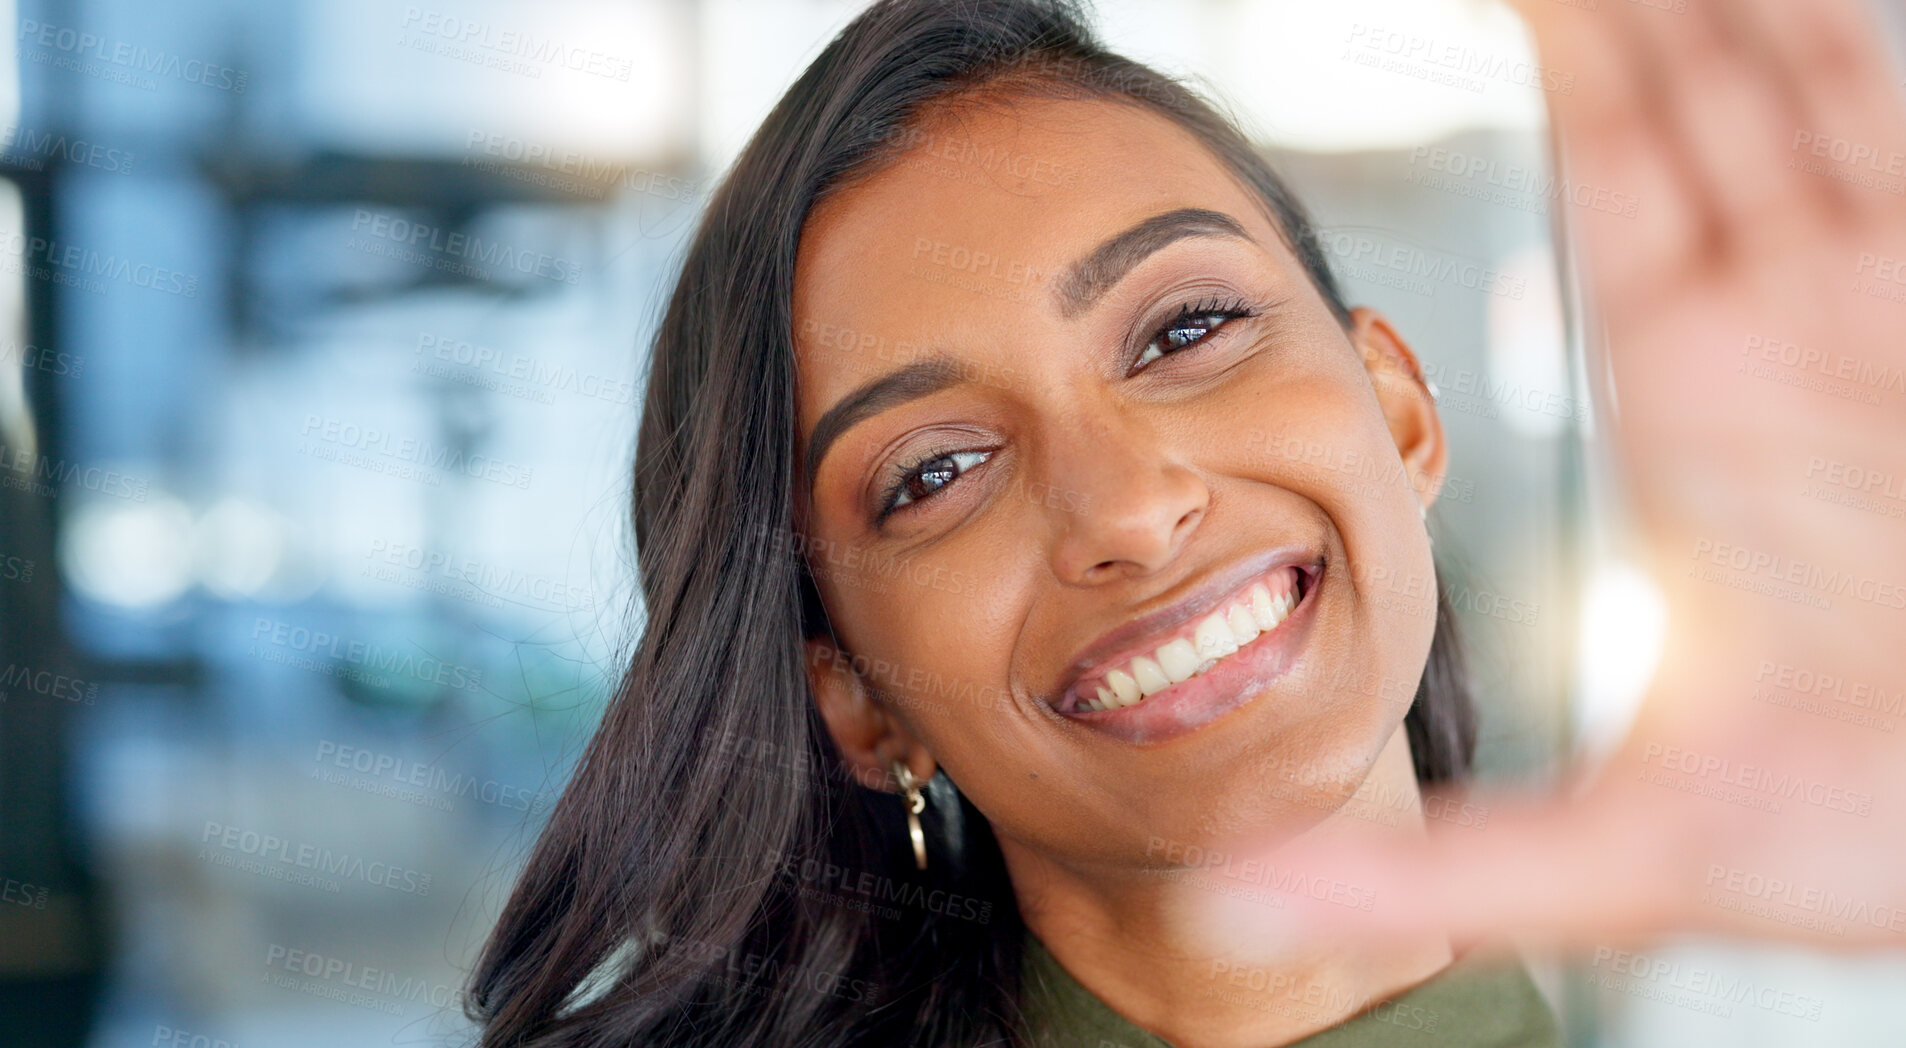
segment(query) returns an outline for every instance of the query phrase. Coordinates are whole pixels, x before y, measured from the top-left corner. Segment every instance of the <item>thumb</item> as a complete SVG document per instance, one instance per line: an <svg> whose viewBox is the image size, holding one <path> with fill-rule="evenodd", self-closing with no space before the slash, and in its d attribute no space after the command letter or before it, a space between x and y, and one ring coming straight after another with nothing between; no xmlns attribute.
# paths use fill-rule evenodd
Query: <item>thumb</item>
<svg viewBox="0 0 1906 1048"><path fill-rule="evenodd" d="M1604 799L1536 799L1513 794L1464 801L1469 824L1431 820L1429 836L1417 839L1293 841L1282 862L1361 887L1369 894L1367 906L1306 905L1292 912L1301 933L1366 937L1378 941L1442 932L1459 942L1510 937L1536 947L1569 948L1639 939L1674 922L1676 914L1686 912L1691 886L1685 878L1663 877L1664 869L1687 869L1698 854L1698 841L1675 833L1667 820L1645 817Z"/></svg>

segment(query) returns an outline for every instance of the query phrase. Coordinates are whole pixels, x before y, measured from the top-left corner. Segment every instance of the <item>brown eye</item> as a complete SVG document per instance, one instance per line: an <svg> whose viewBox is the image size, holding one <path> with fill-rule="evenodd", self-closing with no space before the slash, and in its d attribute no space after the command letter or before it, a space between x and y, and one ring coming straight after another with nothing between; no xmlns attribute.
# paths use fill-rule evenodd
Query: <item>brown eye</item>
<svg viewBox="0 0 1906 1048"><path fill-rule="evenodd" d="M1194 313L1183 314L1157 333L1147 344L1134 365L1135 370L1167 354L1197 343L1237 314L1222 312Z"/></svg>
<svg viewBox="0 0 1906 1048"><path fill-rule="evenodd" d="M991 456L991 451L963 451L937 455L920 462L905 471L890 491L881 515L883 519L888 514L908 504L926 499L954 481L967 470L987 460Z"/></svg>
<svg viewBox="0 0 1906 1048"><path fill-rule="evenodd" d="M902 496L910 502L926 497L954 479L958 474L959 468L951 456L944 456L928 463L909 475L902 487Z"/></svg>

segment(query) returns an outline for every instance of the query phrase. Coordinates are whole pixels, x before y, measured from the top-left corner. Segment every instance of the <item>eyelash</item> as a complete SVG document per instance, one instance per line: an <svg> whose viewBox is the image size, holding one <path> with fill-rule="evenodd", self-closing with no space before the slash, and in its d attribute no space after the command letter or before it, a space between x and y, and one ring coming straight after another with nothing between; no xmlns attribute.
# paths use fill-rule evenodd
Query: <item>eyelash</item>
<svg viewBox="0 0 1906 1048"><path fill-rule="evenodd" d="M993 450L936 450L911 460L896 469L897 477L883 492L876 523L883 523L895 513L930 498L957 480L969 470L990 459ZM1197 345L1232 321L1257 316L1257 311L1238 299L1209 300L1184 305L1171 320L1155 330L1127 374L1134 374L1152 361ZM900 501L907 486L922 474L926 467L945 460L952 460L959 471L932 491ZM1148 358L1144 354L1154 350L1173 329L1199 327L1204 330L1198 337ZM960 459L978 455L975 461L963 464Z"/></svg>
<svg viewBox="0 0 1906 1048"><path fill-rule="evenodd" d="M987 461L993 455L993 450L964 450L935 451L910 461L897 470L898 478L887 488L882 497L878 521L883 522L894 513L920 501L929 498L964 475L966 471ZM906 487L929 466L944 460L953 460L959 471L935 490L920 496L912 496L904 503L899 501ZM964 465L958 460L971 456L979 456L977 460Z"/></svg>
<svg viewBox="0 0 1906 1048"><path fill-rule="evenodd" d="M1255 316L1258 312L1239 299L1208 299L1202 302L1184 305L1175 317L1154 331L1151 338L1146 342L1127 374L1134 374L1153 361L1199 344L1231 321ZM1198 337L1168 350L1159 348L1161 341L1167 341L1167 332L1184 327L1202 327L1204 332ZM1156 351L1156 356L1145 356Z"/></svg>

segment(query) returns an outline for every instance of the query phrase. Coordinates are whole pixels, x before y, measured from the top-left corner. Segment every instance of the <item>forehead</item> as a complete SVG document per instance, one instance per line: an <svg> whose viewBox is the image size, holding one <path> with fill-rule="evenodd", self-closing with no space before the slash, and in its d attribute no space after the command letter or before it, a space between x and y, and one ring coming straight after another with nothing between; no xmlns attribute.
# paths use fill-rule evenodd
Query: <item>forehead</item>
<svg viewBox="0 0 1906 1048"><path fill-rule="evenodd" d="M997 332L1061 323L1053 291L1068 266L1106 238L1154 215L1181 207L1209 208L1234 216L1261 245L1280 241L1255 199L1192 134L1150 109L1106 100L1019 98L946 106L898 141L904 148L880 171L831 195L813 210L803 230L797 261L793 305L804 431L834 399L867 379L890 371L916 354L987 343Z"/></svg>

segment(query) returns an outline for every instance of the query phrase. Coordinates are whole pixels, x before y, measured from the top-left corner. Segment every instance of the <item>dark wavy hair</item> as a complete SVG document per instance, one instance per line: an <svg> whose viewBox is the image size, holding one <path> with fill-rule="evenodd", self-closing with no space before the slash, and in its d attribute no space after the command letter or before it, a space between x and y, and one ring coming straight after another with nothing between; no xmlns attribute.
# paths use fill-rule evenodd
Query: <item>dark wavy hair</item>
<svg viewBox="0 0 1906 1048"><path fill-rule="evenodd" d="M817 200L890 162L929 109L989 88L1139 106L1166 116L1196 137L1257 195L1342 325L1350 316L1301 206L1232 124L1185 85L1102 48L1078 5L1067 0L879 0L846 27L792 85L742 152L700 219L652 348L633 479L633 519L646 620L640 643L573 778L543 831L473 972L467 1006L486 1046L933 1046L1014 1045L1024 929L991 827L941 773L928 784L929 870L917 872L903 835L901 806L890 793L850 780L809 690L803 638L826 634L825 616L794 530L796 415L792 293L799 234ZM1435 641L1405 724L1419 781L1451 780L1468 773L1476 732L1452 621L1439 589Z"/></svg>

